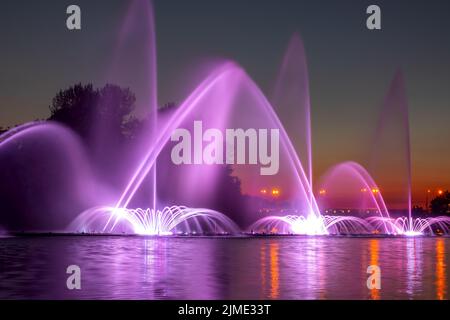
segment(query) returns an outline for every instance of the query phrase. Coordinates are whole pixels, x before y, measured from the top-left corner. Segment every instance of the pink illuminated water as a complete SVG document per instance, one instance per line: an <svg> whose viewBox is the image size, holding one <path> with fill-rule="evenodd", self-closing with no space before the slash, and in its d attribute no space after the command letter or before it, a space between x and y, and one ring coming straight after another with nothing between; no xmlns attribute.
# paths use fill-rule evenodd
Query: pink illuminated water
<svg viewBox="0 0 450 320"><path fill-rule="evenodd" d="M382 239L327 237L243 238L189 238L167 237L158 238L132 237L66 237L0 238L0 299L253 299L439 299L449 299L450 273L448 269L450 258L448 251L450 238L406 238ZM65 286L67 278L66 266L75 263L80 266L82 273L82 290L68 290ZM369 290L366 285L367 277L367 265L378 264L382 269L382 290Z"/></svg>

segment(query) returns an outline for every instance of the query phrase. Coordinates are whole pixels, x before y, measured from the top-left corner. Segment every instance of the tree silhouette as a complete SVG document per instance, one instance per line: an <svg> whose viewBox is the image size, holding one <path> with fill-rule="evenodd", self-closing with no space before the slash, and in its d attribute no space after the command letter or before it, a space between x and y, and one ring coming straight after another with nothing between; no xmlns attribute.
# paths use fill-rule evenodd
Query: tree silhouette
<svg viewBox="0 0 450 320"><path fill-rule="evenodd" d="M116 85L108 84L100 89L95 89L92 84L83 85L77 84L67 89L62 90L54 97L50 109L51 115L49 120L56 121L65 124L76 132L89 144L89 139L97 128L101 125L108 128L108 133L114 135L110 138L126 137L130 130L130 122L135 121L131 114L134 109L136 99L134 95L128 88L124 89Z"/></svg>
<svg viewBox="0 0 450 320"><path fill-rule="evenodd" d="M436 197L430 202L430 208L432 212L432 213L441 214L445 214L450 212L450 195L449 191L445 191L443 194Z"/></svg>
<svg viewBox="0 0 450 320"><path fill-rule="evenodd" d="M213 208L225 214L229 217L241 227L246 227L249 223L248 215L246 215L247 198L242 193L241 184L241 180L237 177L233 175L233 168L229 165L223 165L220 169L220 173L218 176L218 185L220 186L217 195L215 200L214 198Z"/></svg>
<svg viewBox="0 0 450 320"><path fill-rule="evenodd" d="M112 185L119 183L125 178L124 167L126 165L130 147L129 138L136 132L134 127L138 121L133 118L132 113L135 107L136 96L127 88L122 88L116 85L108 84L101 88L96 88L91 84L84 85L78 84L61 91L53 98L50 108L51 115L48 120L59 122L67 126L79 135L87 148L87 153L97 175Z"/></svg>

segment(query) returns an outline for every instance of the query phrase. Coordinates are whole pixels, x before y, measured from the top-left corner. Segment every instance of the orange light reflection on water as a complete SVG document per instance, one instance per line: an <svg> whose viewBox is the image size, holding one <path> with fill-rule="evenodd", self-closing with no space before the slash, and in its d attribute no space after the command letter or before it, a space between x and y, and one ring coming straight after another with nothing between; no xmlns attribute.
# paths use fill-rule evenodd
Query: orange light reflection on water
<svg viewBox="0 0 450 320"><path fill-rule="evenodd" d="M379 266L379 240L377 239L373 239L369 241L370 261L370 265L375 265ZM380 290L374 288L370 290L370 296L372 300L379 300L380 298Z"/></svg>
<svg viewBox="0 0 450 320"><path fill-rule="evenodd" d="M445 254L445 244L444 239L441 238L436 240L436 283L435 281L436 287L436 298L439 300L445 300L447 293L446 273Z"/></svg>
<svg viewBox="0 0 450 320"><path fill-rule="evenodd" d="M279 244L274 242L269 244L268 246L265 244L262 245L260 251L261 273L261 294L262 298L267 299L277 299L279 296ZM269 293L267 298L266 293Z"/></svg>
<svg viewBox="0 0 450 320"><path fill-rule="evenodd" d="M279 271L278 256L279 244L277 243L271 243L270 246L270 265L271 283L271 287L270 296L268 296L272 299L277 299L279 295Z"/></svg>

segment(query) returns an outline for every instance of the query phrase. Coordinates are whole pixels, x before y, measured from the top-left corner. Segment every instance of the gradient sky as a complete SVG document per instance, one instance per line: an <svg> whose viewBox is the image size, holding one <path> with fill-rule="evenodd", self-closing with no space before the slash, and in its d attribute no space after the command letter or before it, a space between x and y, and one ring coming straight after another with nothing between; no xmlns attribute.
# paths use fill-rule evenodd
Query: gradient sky
<svg viewBox="0 0 450 320"><path fill-rule="evenodd" d="M159 104L179 100L183 97L175 89L188 71L192 71L198 63L213 58L226 58L235 60L246 69L250 76L269 94L285 49L293 32L299 32L304 40L309 65L313 124L313 155L315 176L319 176L332 164L350 159L366 163L368 152L368 142L374 129L380 105L396 70L400 67L404 70L410 107L413 165L413 187L416 201L423 201L426 189L450 188L449 150L450 126L450 32L450 1L349 1L300 1L230 0L222 1L200 0L155 0L158 64ZM0 12L0 126L5 127L49 116L48 106L56 92L77 82L92 82L100 86L108 70L120 26L128 5L127 1L119 0L32 1L24 0L4 0ZM71 4L79 4L82 9L82 31L70 33L65 27L65 8ZM378 4L382 9L382 31L368 31L365 26L365 10L369 4ZM128 59L126 63L132 68L139 68L138 59Z"/></svg>

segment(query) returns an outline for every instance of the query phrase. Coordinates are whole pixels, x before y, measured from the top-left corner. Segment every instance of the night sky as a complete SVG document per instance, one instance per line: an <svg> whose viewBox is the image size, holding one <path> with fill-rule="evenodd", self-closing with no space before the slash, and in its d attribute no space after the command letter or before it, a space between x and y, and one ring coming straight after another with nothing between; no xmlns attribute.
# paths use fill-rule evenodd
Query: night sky
<svg viewBox="0 0 450 320"><path fill-rule="evenodd" d="M445 0L421 1L302 1L230 0L222 1L200 0L156 0L155 6L158 64L159 104L180 100L182 96L177 84L198 64L212 58L225 58L237 61L268 95L271 91L283 54L293 33L298 31L303 38L308 59L312 104L314 168L317 177L333 164L350 159L364 163L367 159L367 143L376 123L378 111L396 70L401 67L404 72L409 100L413 163L413 188L416 202L424 200L426 189L450 188L449 151L448 143L450 136L450 18L450 2ZM0 126L6 127L49 116L48 106L56 92L78 82L102 85L110 67L117 35L129 2L121 0L77 0L73 1L51 0L40 1L4 0L0 12ZM82 9L82 31L71 32L66 29L66 6L77 3ZM367 31L365 10L369 4L378 4L382 10L382 31ZM131 69L139 68L140 59L125 59L123 64ZM143 89L137 79L128 84L139 94Z"/></svg>

